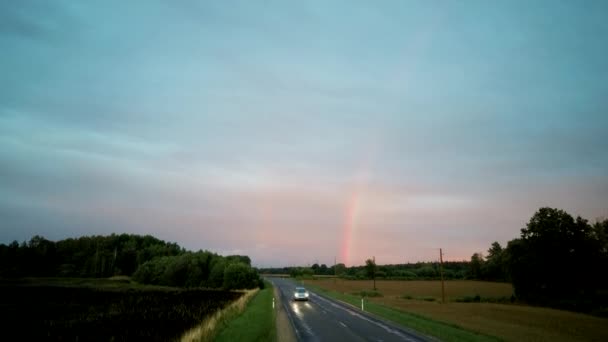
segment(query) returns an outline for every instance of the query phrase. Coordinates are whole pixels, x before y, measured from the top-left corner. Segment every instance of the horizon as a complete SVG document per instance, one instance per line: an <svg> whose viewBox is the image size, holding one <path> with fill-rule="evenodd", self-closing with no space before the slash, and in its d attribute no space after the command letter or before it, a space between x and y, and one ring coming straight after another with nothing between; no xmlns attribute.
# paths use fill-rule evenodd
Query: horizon
<svg viewBox="0 0 608 342"><path fill-rule="evenodd" d="M329 268L335 265L318 261L295 265L283 266L271 266L273 265L264 266L256 265L253 259L251 266L263 269L272 269L302 267L310 267L315 264L327 266ZM408 265L434 263L440 263L439 257L437 260L406 261L397 263L378 263L377 266L405 265ZM114 232L107 235L90 235L72 236L57 240L48 239L43 236L38 236L54 243L64 240L71 239L88 238L100 236L107 237L114 235L128 234L130 233L118 233ZM215 251L202 248L194 250L195 249L188 249L174 241L167 241L158 239L167 243L174 243L187 252L195 253L200 252L208 252L217 254L223 256L231 256L228 254L220 254ZM8 242L0 242L0 244L8 245L12 243L17 242L20 246L29 243L30 239L36 236L32 236L31 238L21 241L15 240ZM455 260L443 258L443 263L451 263L470 262L470 259ZM361 267L365 266L365 260L361 264L345 265L347 267ZM336 264L342 264L336 259ZM506 248L506 245L501 247ZM373 255L372 258L376 259Z"/></svg>
<svg viewBox="0 0 608 342"><path fill-rule="evenodd" d="M201 249L221 254L247 254L259 267L336 263L358 264L373 256L382 264L436 260L442 247L448 260L469 260L473 253L486 251L495 240L505 247L540 207L558 208L591 221L608 216L608 149L606 145L608 97L608 3L503 2L436 3L387 1L378 4L313 1L302 3L233 1L164 3L160 1L87 3L82 2L0 2L0 88L0 243L21 242L37 234L54 241L70 237L119 233L151 235L193 251Z"/></svg>

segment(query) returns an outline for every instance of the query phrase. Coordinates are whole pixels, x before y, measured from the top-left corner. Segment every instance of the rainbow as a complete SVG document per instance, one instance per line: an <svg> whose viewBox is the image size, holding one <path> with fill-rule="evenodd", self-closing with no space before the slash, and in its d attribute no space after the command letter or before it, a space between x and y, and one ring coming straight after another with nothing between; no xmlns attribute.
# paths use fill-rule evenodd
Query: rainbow
<svg viewBox="0 0 608 342"><path fill-rule="evenodd" d="M352 246L353 231L356 227L357 220L359 207L360 197L360 191L355 191L350 198L347 205L345 216L345 220L343 230L343 235L340 252L340 261L345 264L350 264L349 260L350 256L350 250Z"/></svg>
<svg viewBox="0 0 608 342"><path fill-rule="evenodd" d="M370 185L371 167L375 158L376 152L380 146L380 140L376 139L361 153L362 157L358 170L354 175L353 190L347 200L346 208L344 216L344 224L342 230L342 239L340 243L340 260L336 262L352 265L351 254L353 248L356 242L357 228L360 219L361 213L362 202L367 191Z"/></svg>

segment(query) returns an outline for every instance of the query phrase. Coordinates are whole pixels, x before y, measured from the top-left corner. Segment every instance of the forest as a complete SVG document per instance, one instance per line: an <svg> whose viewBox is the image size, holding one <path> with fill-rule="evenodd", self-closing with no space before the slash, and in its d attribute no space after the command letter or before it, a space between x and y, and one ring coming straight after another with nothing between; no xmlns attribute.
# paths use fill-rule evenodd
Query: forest
<svg viewBox="0 0 608 342"><path fill-rule="evenodd" d="M264 285L256 269L251 267L250 257L238 255L223 256L207 251L200 250L196 252L188 251L176 244L163 241L149 235L114 234L107 236L89 236L65 239L55 242L36 235L28 243L14 241L8 245L0 244L0 277L5 278L32 277L70 277L99 278L120 275L129 276L138 283L181 287L197 287L231 289L252 288Z"/></svg>

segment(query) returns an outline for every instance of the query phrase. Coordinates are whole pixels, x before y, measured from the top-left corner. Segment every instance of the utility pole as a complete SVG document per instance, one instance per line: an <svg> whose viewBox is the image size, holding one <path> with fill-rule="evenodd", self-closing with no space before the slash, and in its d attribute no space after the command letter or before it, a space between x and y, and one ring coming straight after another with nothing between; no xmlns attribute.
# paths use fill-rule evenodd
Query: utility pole
<svg viewBox="0 0 608 342"><path fill-rule="evenodd" d="M373 273L373 279L374 285L373 283L374 291L376 291L376 284L375 279L377 271L377 269L376 271L377 266L375 262L375 256L373 256L373 268L374 266Z"/></svg>
<svg viewBox="0 0 608 342"><path fill-rule="evenodd" d="M442 250L440 247L440 270L441 280L442 298L442 303L445 304L445 291L444 286L443 267Z"/></svg>
<svg viewBox="0 0 608 342"><path fill-rule="evenodd" d="M336 278L337 274L336 269L336 256L334 256L334 267L333 265L334 273L334 285L336 282Z"/></svg>

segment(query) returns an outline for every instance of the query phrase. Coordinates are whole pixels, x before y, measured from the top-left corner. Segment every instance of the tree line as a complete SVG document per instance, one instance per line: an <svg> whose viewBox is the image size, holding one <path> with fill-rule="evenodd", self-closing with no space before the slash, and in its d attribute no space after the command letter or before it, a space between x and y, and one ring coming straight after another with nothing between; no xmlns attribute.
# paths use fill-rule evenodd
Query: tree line
<svg viewBox="0 0 608 342"><path fill-rule="evenodd" d="M0 277L108 277L116 275L125 275L140 283L184 287L200 287L234 289L239 288L251 288L263 285L256 269L251 267L251 259L247 256L223 256L207 251L187 251L175 243L166 242L149 235L114 234L107 236L88 236L66 239L55 242L36 235L28 243L14 241L8 245L0 244Z"/></svg>
<svg viewBox="0 0 608 342"><path fill-rule="evenodd" d="M314 264L308 267L261 268L260 272L266 274L287 274L293 277L311 277L317 275L335 275L345 279L360 280L370 278L367 270L366 265L346 267L344 263L339 263L333 266L330 266ZM375 271L375 278L389 280L435 280L440 278L440 267L438 262L417 262L414 263L378 265ZM472 279L469 261L448 261L443 263L443 267L444 279Z"/></svg>

